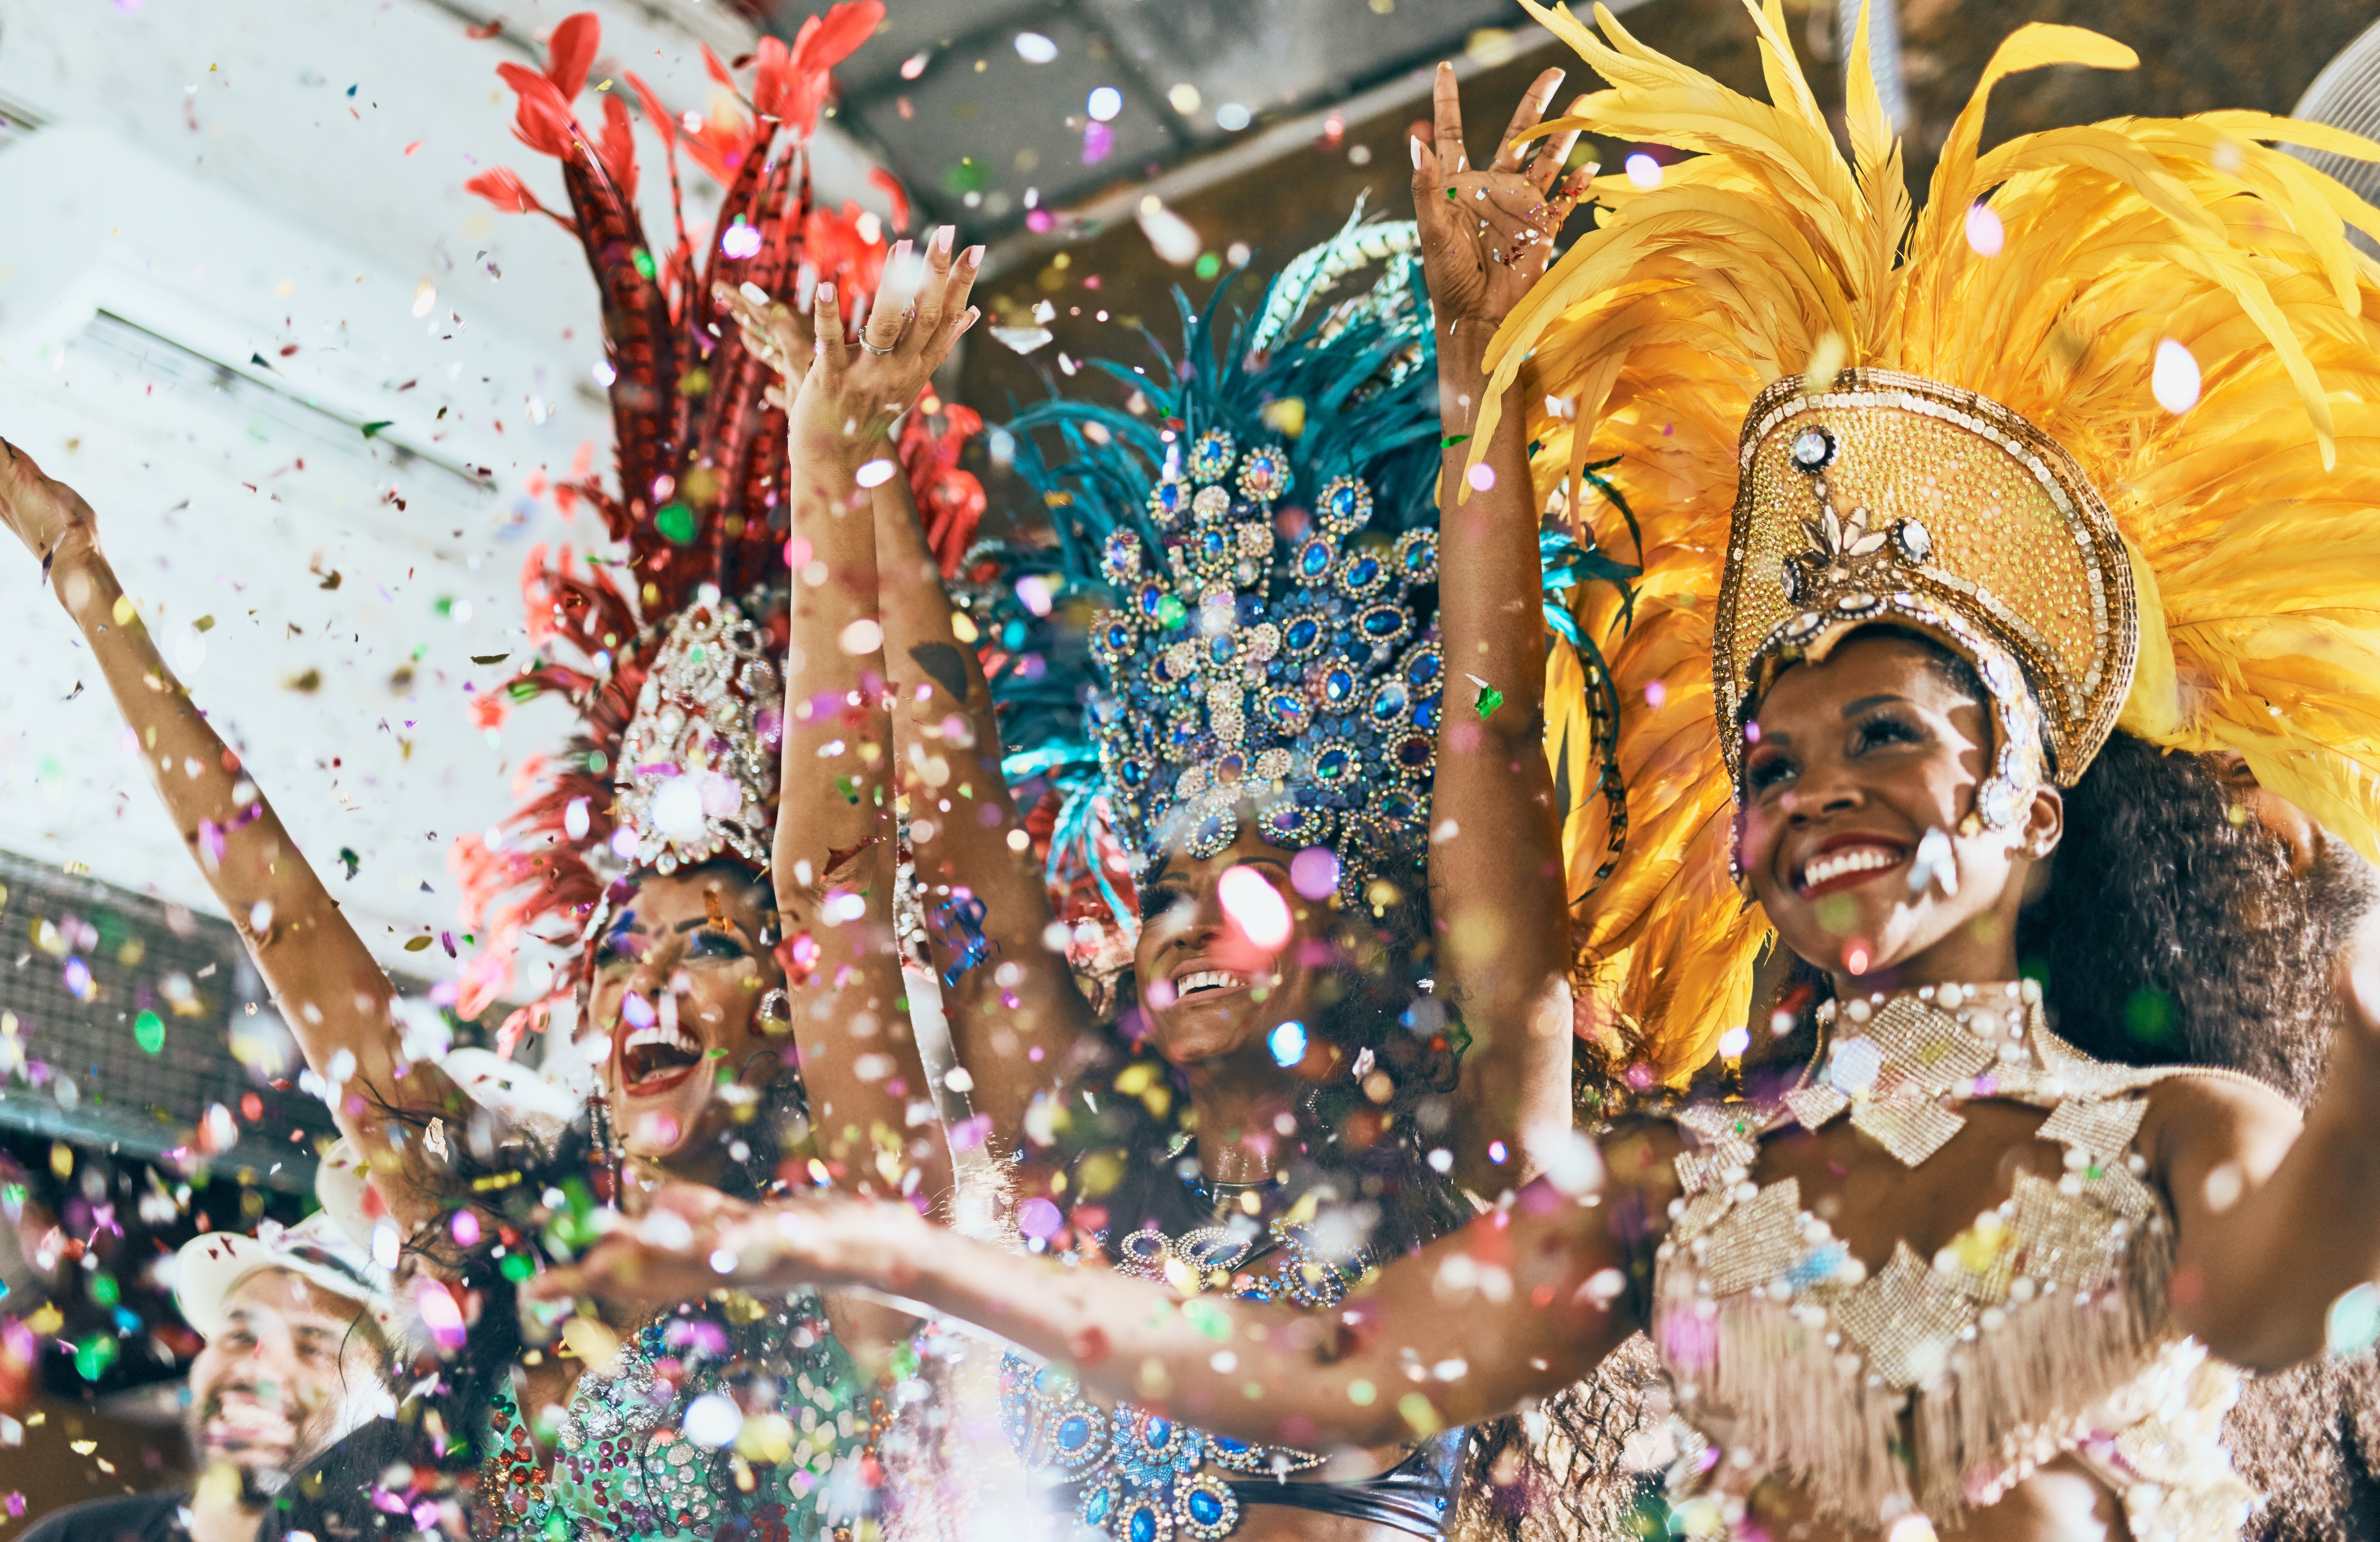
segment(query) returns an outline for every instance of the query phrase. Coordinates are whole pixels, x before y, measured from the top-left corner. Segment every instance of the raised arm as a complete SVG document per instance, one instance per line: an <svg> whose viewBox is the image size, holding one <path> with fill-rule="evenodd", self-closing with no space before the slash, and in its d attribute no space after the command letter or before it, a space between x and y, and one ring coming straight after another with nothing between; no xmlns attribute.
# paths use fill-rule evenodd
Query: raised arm
<svg viewBox="0 0 2380 1542"><path fill-rule="evenodd" d="M462 1096L433 1065L407 1065L390 1009L394 992L384 975L245 770L167 666L99 546L94 512L77 492L44 475L25 452L0 440L0 516L36 556L102 671L123 717L140 743L147 773L214 894L231 917L315 1075L334 1086L334 1113L340 1128L373 1170L382 1196L408 1229L435 1216L438 1196L424 1189L428 1170L407 1164L399 1128L385 1111L452 1115Z"/></svg>
<svg viewBox="0 0 2380 1542"><path fill-rule="evenodd" d="M1054 917L1046 884L1001 771L1004 753L987 683L973 647L963 646L953 626L953 612L905 479L895 477L875 490L875 510L886 649L905 686L895 717L895 740L912 813L912 844L929 908L950 904L965 925L928 928L956 1057L972 1077L971 1107L990 1121L993 1149L1002 1155L1017 1152L1026 1111L1038 1097L1056 1096L1069 1049L1093 1022L1065 961L1043 938ZM970 927L979 929L983 946L976 952Z"/></svg>
<svg viewBox="0 0 2380 1542"><path fill-rule="evenodd" d="M822 572L819 583L797 574L793 591L781 799L771 872L791 959L786 987L814 1128L823 1149L857 1182L883 1182L936 1198L949 1191L949 1147L930 1129L918 1153L906 1110L933 1105L907 1012L893 917L897 844L893 738L879 597L876 521L868 485L882 475L898 481L888 428L976 316L966 303L982 249L953 263L948 231L929 244L920 279L900 274L917 266L903 243L887 266L887 285L858 344L847 343L834 285L819 285L812 321L814 358L791 403L791 531Z"/></svg>
<svg viewBox="0 0 2380 1542"><path fill-rule="evenodd" d="M2232 1078L2176 1078L2156 1088L2141 1138L2174 1204L2179 1232L2172 1294L2180 1325L2226 1359L2258 1371L2282 1368L2325 1351L2331 1308L2350 1289L2380 1281L2380 1128L2370 1112L2380 1099L2380 960L2365 960L2350 976L2322 1087L2302 1122L2279 1095Z"/></svg>
<svg viewBox="0 0 2380 1542"><path fill-rule="evenodd" d="M1651 1242L1614 1236L1667 1208L1675 1145L1667 1135L1627 1142L1627 1171L1572 1196L1538 1181L1510 1205L1385 1268L1372 1285L1328 1313L1205 1295L1184 1302L1165 1289L1087 1265L1027 1257L970 1241L885 1207L837 1202L747 1208L702 1190L671 1190L659 1199L694 1223L658 1243L625 1230L594 1248L581 1269L550 1275L536 1288L551 1295L580 1290L640 1305L731 1282L772 1289L803 1282L874 1288L980 1327L1072 1370L1095 1391L1156 1405L1197 1426L1247 1440L1314 1448L1378 1447L1497 1415L1579 1380L1642 1323L1644 1293L1631 1270L1648 1262ZM712 1271L722 1249L736 1260L726 1277Z"/></svg>
<svg viewBox="0 0 2380 1542"><path fill-rule="evenodd" d="M1433 793L1430 873L1434 917L1442 933L1440 988L1458 1006L1470 1038L1455 1096L1454 1177L1472 1192L1491 1196L1520 1182L1528 1154L1566 1135L1571 1123L1570 944L1558 805L1544 742L1545 635L1538 549L1538 518L1516 384L1475 472L1466 471L1488 382L1481 361L1496 327L1546 269L1554 236L1585 186L1562 169L1574 135L1555 136L1531 160L1516 141L1540 120L1563 75L1549 68L1530 87L1488 168L1473 171L1465 155L1455 75L1441 66L1435 84L1435 146L1415 140L1414 196L1435 317L1444 441L1440 490L1439 607L1447 681Z"/></svg>

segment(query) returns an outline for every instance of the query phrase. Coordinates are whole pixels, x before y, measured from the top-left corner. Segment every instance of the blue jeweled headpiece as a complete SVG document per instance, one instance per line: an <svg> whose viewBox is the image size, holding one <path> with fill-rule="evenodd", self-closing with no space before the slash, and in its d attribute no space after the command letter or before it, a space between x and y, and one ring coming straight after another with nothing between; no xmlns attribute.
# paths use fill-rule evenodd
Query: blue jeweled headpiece
<svg viewBox="0 0 2380 1542"><path fill-rule="evenodd" d="M1293 452L1278 439L1241 448L1227 428L1202 431L1184 455L1177 441L1148 501L1160 545L1125 528L1107 538L1103 571L1124 602L1094 621L1091 649L1107 682L1091 715L1117 822L1132 848L1149 860L1171 847L1209 856L1235 841L1246 805L1265 839L1282 847L1335 846L1354 893L1391 850L1418 851L1426 822L1443 671L1433 613L1437 554L1435 531L1375 532L1376 498L1365 479L1341 470L1299 506ZM1286 583L1275 583L1276 547L1287 549Z"/></svg>
<svg viewBox="0 0 2380 1542"><path fill-rule="evenodd" d="M1411 261L1400 258L1364 305L1328 310L1259 354L1245 321L1219 340L1214 301L1200 314L1183 305L1186 358L1147 372L1101 366L1140 393L1140 414L1071 400L1044 403L1017 419L1016 467L1049 504L1057 549L1002 552L1005 577L1034 568L1104 602L1092 620L1076 750L1093 750L1118 836L1145 863L1177 846L1205 856L1230 845L1248 816L1269 842L1293 848L1328 844L1339 854L1342 894L1353 901L1389 860L1423 854L1442 673L1435 620L1438 423L1427 310ZM1071 456L1047 466L1026 435L1055 428ZM1275 314L1283 276L1257 312ZM1046 746L1033 769L1050 770Z"/></svg>

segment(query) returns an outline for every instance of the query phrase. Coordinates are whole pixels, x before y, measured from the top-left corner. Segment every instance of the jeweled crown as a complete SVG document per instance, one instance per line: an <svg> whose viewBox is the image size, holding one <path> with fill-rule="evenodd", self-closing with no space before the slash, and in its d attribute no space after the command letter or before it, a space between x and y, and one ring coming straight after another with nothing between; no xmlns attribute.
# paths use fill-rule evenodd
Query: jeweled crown
<svg viewBox="0 0 2380 1542"><path fill-rule="evenodd" d="M1860 626L1898 624L1935 637L1975 664L1994 701L1999 732L1994 771L1979 793L1979 814L1996 827L2016 817L2016 796L2049 776L2070 787L2111 733L2131 685L2139 638L2130 559L2111 515L2070 455L2018 414L1975 393L1893 370L1844 370L1823 388L1799 376L1781 379L1755 400L1742 431L1739 485L1718 608L1713 670L1721 702L1721 744L1731 770L1741 765L1744 718L1777 669L1797 658L1817 658Z"/></svg>
<svg viewBox="0 0 2380 1542"><path fill-rule="evenodd" d="M614 820L634 849L619 854L665 874L728 852L763 868L769 862L780 777L782 684L764 627L756 617L766 601L749 601L754 612L709 591L673 619L622 741L615 774Z"/></svg>
<svg viewBox="0 0 2380 1542"><path fill-rule="evenodd" d="M1338 475L1318 490L1308 509L1291 515L1292 457L1280 443L1238 446L1231 433L1216 428L1172 447L1147 505L1161 551L1124 526L1108 535L1102 567L1124 602L1095 619L1091 651L1106 680L1090 713L1118 826L1145 863L1173 848L1210 856L1236 841L1245 807L1268 842L1292 849L1328 844L1339 853L1342 896L1354 902L1386 858L1420 856L1426 832L1443 669L1435 621L1417 625L1415 590L1437 582L1436 532L1415 528L1392 539L1372 531L1374 494L1360 478ZM1275 549L1289 530L1288 584L1274 595Z"/></svg>

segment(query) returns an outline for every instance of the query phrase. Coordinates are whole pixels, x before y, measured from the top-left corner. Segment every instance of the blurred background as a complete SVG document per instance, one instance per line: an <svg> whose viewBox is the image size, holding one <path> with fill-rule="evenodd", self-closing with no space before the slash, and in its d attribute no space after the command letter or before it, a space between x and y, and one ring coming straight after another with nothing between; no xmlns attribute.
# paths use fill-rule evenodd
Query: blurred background
<svg viewBox="0 0 2380 1542"><path fill-rule="evenodd" d="M515 707L500 687L527 653L516 577L537 545L601 546L592 518L557 504L553 485L611 460L597 297L577 242L544 220L499 213L463 184L501 164L562 207L559 173L515 142L498 63L543 64L545 36L577 9L602 18L595 89L633 69L688 124L735 109L702 50L733 66L822 7L771 0L0 0L0 430L91 500L116 567L177 668L407 990L445 1004L475 941L459 926L447 850L510 807L513 778L566 730L556 706ZM174 1315L160 1262L191 1234L303 1214L328 1111L295 1087L291 1042L165 816L99 681L30 562L11 547L0 559L0 1539L72 1500L183 1480L178 1381L197 1342ZM941 387L995 423L1050 389L1094 390L1084 359L1147 360L1141 328L1173 335L1174 290L1200 304L1243 263L1265 272L1338 228L1358 204L1392 219L1408 212L1405 131L1427 114L1430 67L1456 62L1474 150L1488 146L1539 68L1571 67L1563 100L1597 83L1512 0L891 0L884 27L845 67L813 152L818 196L888 230L948 221L991 248L978 328ZM2091 25L2140 51L2137 72L2034 71L1998 90L1985 139L2118 114L2290 108L2380 12L2362 0L1903 0L1880 15L1879 81L1919 183L1994 45L2027 19ZM1642 40L1749 92L1761 90L1752 25L1737 0L1641 0L1612 7ZM1840 109L1846 17L1832 0L1786 0L1785 14L1820 100ZM2371 65L2347 61L2324 82L2324 115L2368 130ZM1035 516L980 441L971 451L997 528ZM691 237L708 242L719 188L689 164L683 182ZM648 146L647 226L669 229L668 185ZM1580 148L1613 176L1635 146L1599 142ZM507 998L535 995L548 964L531 957Z"/></svg>

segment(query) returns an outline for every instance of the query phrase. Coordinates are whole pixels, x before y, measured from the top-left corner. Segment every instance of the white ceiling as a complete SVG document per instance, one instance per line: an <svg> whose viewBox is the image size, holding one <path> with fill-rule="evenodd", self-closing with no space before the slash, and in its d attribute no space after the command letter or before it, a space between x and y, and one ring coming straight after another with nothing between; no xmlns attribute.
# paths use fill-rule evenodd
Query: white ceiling
<svg viewBox="0 0 2380 1542"><path fill-rule="evenodd" d="M87 494L119 573L194 690L384 961L416 975L448 966L442 952L403 953L404 937L455 926L447 845L508 809L511 772L567 733L561 709L521 710L494 735L473 724L470 695L512 673L469 662L521 644L517 576L530 547L574 537L534 479L566 473L584 445L608 468L609 414L589 374L601 354L596 296L576 241L543 220L501 215L461 189L480 168L507 164L559 208L559 173L511 139L512 97L492 74L573 10L598 9L606 25L597 77L633 68L675 110L712 105L696 42L733 57L752 37L722 6L694 0L0 0L0 111L36 124L0 136L0 431ZM23 556L0 554L0 846L204 908L214 907L145 780L88 656ZM861 199L866 163L841 140L820 148L820 192ZM648 229L667 232L666 182L655 140L639 140ZM504 30L478 41L465 28L492 18ZM341 875L341 848L360 858L352 881Z"/></svg>

